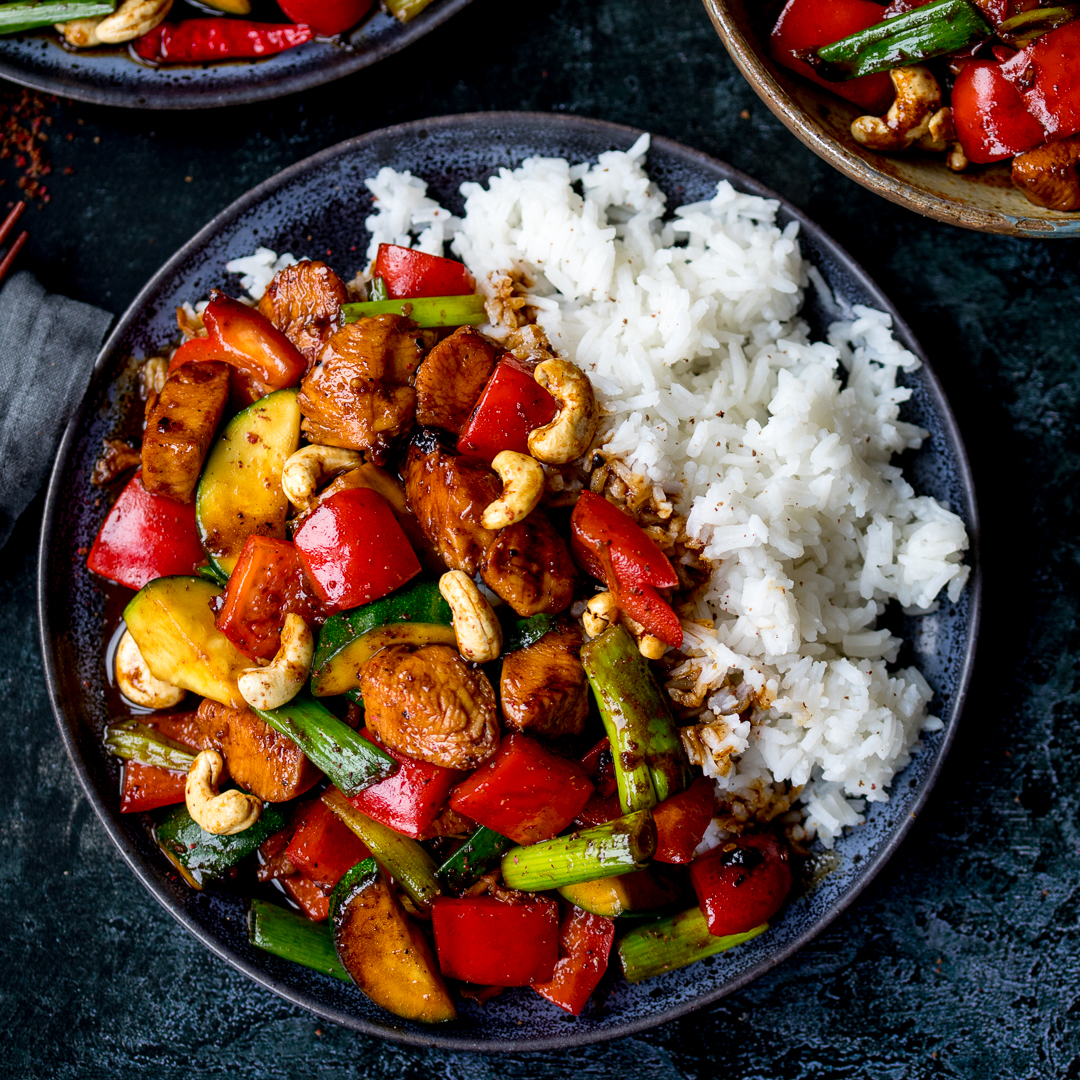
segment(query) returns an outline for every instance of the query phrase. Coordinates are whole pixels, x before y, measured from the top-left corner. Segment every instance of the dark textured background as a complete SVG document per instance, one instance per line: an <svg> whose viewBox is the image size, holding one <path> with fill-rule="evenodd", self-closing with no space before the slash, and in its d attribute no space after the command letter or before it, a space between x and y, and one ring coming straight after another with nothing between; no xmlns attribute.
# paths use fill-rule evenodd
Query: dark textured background
<svg viewBox="0 0 1080 1080"><path fill-rule="evenodd" d="M6 709L0 732L0 914L0 1047L5 1074L14 1077L338 1077L556 1078L745 1078L1080 1077L1080 626L1077 595L1080 456L1080 244L985 237L918 218L859 189L802 148L758 101L730 63L696 0L556 2L512 12L490 0L477 0L439 33L372 69L318 91L267 106L191 114L119 112L60 102L49 105L50 203L25 215L33 234L22 261L52 288L120 312L161 262L219 209L275 171L342 138L395 122L454 112L522 108L593 116L648 128L723 158L775 188L819 221L877 277L928 349L956 412L974 464L984 525L985 612L974 683L957 742L930 803L894 859L856 905L794 959L719 1005L647 1035L559 1054L484 1057L409 1050L333 1028L252 985L186 935L137 883L98 825L64 756L41 682L34 602L34 567L41 502L37 499L0 556L0 684ZM0 207L19 174L14 161L0 161ZM0 86L0 106L7 108L19 92Z"/></svg>

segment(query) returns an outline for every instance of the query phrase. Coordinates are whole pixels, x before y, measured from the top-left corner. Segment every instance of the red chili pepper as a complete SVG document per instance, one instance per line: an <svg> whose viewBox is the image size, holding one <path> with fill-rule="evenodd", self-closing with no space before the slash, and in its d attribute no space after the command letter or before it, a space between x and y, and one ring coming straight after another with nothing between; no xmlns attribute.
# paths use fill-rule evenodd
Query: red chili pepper
<svg viewBox="0 0 1080 1080"><path fill-rule="evenodd" d="M217 628L244 653L252 658L272 659L280 646L280 634L287 613L299 614L309 626L322 620L325 614L303 570L294 543L253 534L248 538L229 579L222 607L215 620Z"/></svg>
<svg viewBox="0 0 1080 1080"><path fill-rule="evenodd" d="M324 36L335 36L342 33L358 23L373 5L373 0L278 0L278 5L286 16L295 23L309 25L316 34Z"/></svg>
<svg viewBox="0 0 1080 1080"><path fill-rule="evenodd" d="M348 801L356 808L372 818L413 839L419 839L446 806L452 788L461 778L461 772L412 759L383 744L366 728L360 735L385 751L399 763L400 767L393 775L369 787Z"/></svg>
<svg viewBox="0 0 1080 1080"><path fill-rule="evenodd" d="M306 917L315 922L322 922L329 918L329 895L318 886L303 875L298 874L278 879L283 887L301 909Z"/></svg>
<svg viewBox="0 0 1080 1080"><path fill-rule="evenodd" d="M710 933L715 936L725 936L744 932L766 921L779 910L791 889L792 876L787 849L770 834L748 834L713 849L690 864L690 876Z"/></svg>
<svg viewBox="0 0 1080 1080"><path fill-rule="evenodd" d="M988 61L966 61L956 77L951 96L951 105L956 133L966 156L974 163L983 164L1005 159L1034 148L1046 141L1046 134L1041 124L1029 111L1021 94L1003 73L1004 65Z"/></svg>
<svg viewBox="0 0 1080 1080"><path fill-rule="evenodd" d="M688 789L669 798L654 808L653 815L657 830L657 847L653 858L658 861L674 864L690 863L693 858L693 852L701 841L713 816L713 782L705 777L698 777Z"/></svg>
<svg viewBox="0 0 1080 1080"><path fill-rule="evenodd" d="M777 62L874 114L881 114L888 108L893 97L893 88L888 74L884 73L864 76L842 82L830 82L819 77L808 63L800 58L801 53L829 44L881 22L883 18L883 8L869 0L788 0L773 29L770 40L770 54Z"/></svg>
<svg viewBox="0 0 1080 1080"><path fill-rule="evenodd" d="M573 821L588 801L594 788L579 764L554 754L529 737L512 733L503 737L496 755L455 788L450 798L451 808L521 844L529 844L552 838Z"/></svg>
<svg viewBox="0 0 1080 1080"><path fill-rule="evenodd" d="M303 811L296 824L295 831L286 849L286 857L306 879L326 889L332 889L349 869L370 855L366 846L320 799L316 799Z"/></svg>
<svg viewBox="0 0 1080 1080"><path fill-rule="evenodd" d="M125 813L147 811L185 801L186 773L169 770L161 767L141 764L133 761L124 762L120 812Z"/></svg>
<svg viewBox="0 0 1080 1080"><path fill-rule="evenodd" d="M179 63L199 63L235 59L252 59L276 54L311 40L314 35L310 26L253 22L248 20L208 17L184 20L178 23L162 23L134 42L134 50L141 59L158 64Z"/></svg>
<svg viewBox="0 0 1080 1080"><path fill-rule="evenodd" d="M534 982L533 987L540 995L573 1015L579 1015L607 968L615 931L614 920L572 906L560 923L559 956L552 979L547 982Z"/></svg>
<svg viewBox="0 0 1080 1080"><path fill-rule="evenodd" d="M1016 56L1001 66L1001 74L1020 94L1029 113L1041 124L1048 139L1059 140L1080 132L1080 79L1077 74L1080 63L1080 22L1073 21L1043 35L1019 51Z"/></svg>
<svg viewBox="0 0 1080 1080"><path fill-rule="evenodd" d="M479 985L518 986L552 979L559 954L559 930L558 909L554 900L538 897L534 902L510 905L488 895L474 898L436 897L432 909L432 923L440 968L443 976Z"/></svg>
<svg viewBox="0 0 1080 1080"><path fill-rule="evenodd" d="M136 590L155 578L174 575L193 575L205 562L205 555L198 537L194 504L180 504L165 496L147 492L141 483L141 469L127 484L110 510L89 553L87 565L92 572Z"/></svg>
<svg viewBox="0 0 1080 1080"><path fill-rule="evenodd" d="M475 282L463 263L397 245L380 244L372 271L374 276L383 278L388 298L394 299L467 295L475 293Z"/></svg>
<svg viewBox="0 0 1080 1080"><path fill-rule="evenodd" d="M558 412L558 405L548 391L535 382L533 365L506 354L499 360L460 435L457 448L460 453L479 458L490 463L499 452L507 450L528 454L528 435L534 429L548 424Z"/></svg>
<svg viewBox="0 0 1080 1080"><path fill-rule="evenodd" d="M420 563L385 498L373 489L358 488L339 492L323 501L310 515L295 535L294 542L302 565L329 613L359 606L381 597L399 587L421 571Z"/></svg>

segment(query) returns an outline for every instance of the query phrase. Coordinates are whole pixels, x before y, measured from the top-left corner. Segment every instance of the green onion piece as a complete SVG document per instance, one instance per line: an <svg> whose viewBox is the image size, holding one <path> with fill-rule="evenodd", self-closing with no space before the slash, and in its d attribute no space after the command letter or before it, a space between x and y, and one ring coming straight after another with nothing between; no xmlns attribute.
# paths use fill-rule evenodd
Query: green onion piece
<svg viewBox="0 0 1080 1080"><path fill-rule="evenodd" d="M990 37L993 30L980 11L967 0L935 0L933 2L882 22L833 43L808 52L801 57L813 66L817 75L829 81L840 81L911 65L969 47Z"/></svg>
<svg viewBox="0 0 1080 1080"><path fill-rule="evenodd" d="M353 323L364 317L373 317L385 314L399 314L412 319L420 328L428 328L467 325L479 325L487 322L484 296L479 295L383 300L345 304L342 308L345 323Z"/></svg>
<svg viewBox="0 0 1080 1080"><path fill-rule="evenodd" d="M1080 14L1080 7L1072 4L1052 7L1036 8L1018 14L1003 22L997 29L998 36L1009 45L1020 49L1046 33L1076 19Z"/></svg>
<svg viewBox="0 0 1080 1080"><path fill-rule="evenodd" d="M115 0L18 0L18 2L0 5L0 34L11 34L77 19L110 15L116 7Z"/></svg>
<svg viewBox="0 0 1080 1080"><path fill-rule="evenodd" d="M297 913L278 905L253 898L248 919L248 933L251 944L265 951L346 982L352 981L339 961L334 946L332 933L327 923L316 923Z"/></svg>
<svg viewBox="0 0 1080 1080"><path fill-rule="evenodd" d="M508 887L528 891L539 891L631 873L647 866L656 848L657 838L656 827L649 810L643 810L600 825L525 847L516 846L507 851L501 862L503 881Z"/></svg>
<svg viewBox="0 0 1080 1080"><path fill-rule="evenodd" d="M228 576L217 566L208 564L197 568L197 573L201 578L224 588L228 583Z"/></svg>
<svg viewBox="0 0 1080 1080"><path fill-rule="evenodd" d="M377 276L369 283L368 290L368 302L385 301L389 298L384 278Z"/></svg>
<svg viewBox="0 0 1080 1080"><path fill-rule="evenodd" d="M750 940L768 929L768 922L743 933L720 937L711 935L700 907L696 907L671 917L632 930L619 941L617 949L626 980L631 984L662 974L724 951Z"/></svg>
<svg viewBox="0 0 1080 1080"><path fill-rule="evenodd" d="M434 873L447 893L459 893L465 891L495 864L506 850L514 846L512 840L484 826L480 826Z"/></svg>
<svg viewBox="0 0 1080 1080"><path fill-rule="evenodd" d="M128 719L110 724L105 728L104 743L111 753L122 759L187 773L195 759L195 752L135 719Z"/></svg>
<svg viewBox="0 0 1080 1080"><path fill-rule="evenodd" d="M541 613L525 618L509 616L502 620L503 642L502 653L505 654L534 644L559 625L556 617L546 613Z"/></svg>
<svg viewBox="0 0 1080 1080"><path fill-rule="evenodd" d="M338 789L329 789L322 794L322 800L331 811L364 842L381 866L391 875L420 911L428 911L440 890L436 877L434 860L418 842L369 817L352 806Z"/></svg>
<svg viewBox="0 0 1080 1080"><path fill-rule="evenodd" d="M621 807L624 814L643 809L648 809L684 788L688 778L688 767L667 699L655 681L649 666L624 628L616 625L585 645L581 651L581 660L592 687L611 746Z"/></svg>
<svg viewBox="0 0 1080 1080"><path fill-rule="evenodd" d="M359 735L317 701L305 695L299 695L285 705L273 710L255 710L258 715L275 730L293 740L310 760L347 796L353 796L397 771L397 762L389 755Z"/></svg>
<svg viewBox="0 0 1080 1080"><path fill-rule="evenodd" d="M401 22L406 23L417 16L430 4L432 0L384 0L385 5L389 12Z"/></svg>

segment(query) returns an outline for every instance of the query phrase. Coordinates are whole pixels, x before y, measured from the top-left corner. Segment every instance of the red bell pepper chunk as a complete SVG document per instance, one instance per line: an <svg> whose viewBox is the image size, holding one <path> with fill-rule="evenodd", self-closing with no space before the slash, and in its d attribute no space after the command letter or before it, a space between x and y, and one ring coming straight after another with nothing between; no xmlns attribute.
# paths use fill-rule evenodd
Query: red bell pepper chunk
<svg viewBox="0 0 1080 1080"><path fill-rule="evenodd" d="M391 244L380 244L373 268L373 276L383 278L388 299L399 299L467 295L475 293L475 281L464 265L458 261Z"/></svg>
<svg viewBox="0 0 1080 1080"><path fill-rule="evenodd" d="M615 933L615 920L572 907L563 918L560 926L559 957L552 980L541 983L533 983L533 987L540 995L573 1015L579 1015L606 970Z"/></svg>
<svg viewBox="0 0 1080 1080"><path fill-rule="evenodd" d="M348 801L356 808L372 818L413 839L419 839L446 806L452 788L462 775L459 771L412 759L383 744L366 728L360 733L362 737L381 748L399 763L400 767L393 775L369 787Z"/></svg>
<svg viewBox="0 0 1080 1080"><path fill-rule="evenodd" d="M556 901L540 897L526 904L508 904L488 895L471 898L436 897L432 910L432 923L440 968L443 976L479 985L518 986L552 979L559 956L559 921Z"/></svg>
<svg viewBox="0 0 1080 1080"><path fill-rule="evenodd" d="M1002 65L1001 73L1020 93L1028 112L1040 123L1049 139L1059 140L1080 132L1080 79L1077 74L1080 63L1080 23L1073 21L1043 35L1019 51L1017 55Z"/></svg>
<svg viewBox="0 0 1080 1080"><path fill-rule="evenodd" d="M504 736L496 755L454 789L449 801L452 809L524 845L552 838L570 824L586 804L594 788L579 764L556 755L529 737L516 733Z"/></svg>
<svg viewBox="0 0 1080 1080"><path fill-rule="evenodd" d="M272 659L280 646L280 634L287 613L299 614L309 626L322 620L322 606L314 594L301 565L294 543L253 534L247 540L228 582L223 606L216 616L216 627L245 654L253 658Z"/></svg>
<svg viewBox="0 0 1080 1080"><path fill-rule="evenodd" d="M460 453L479 458L490 463L499 452L507 450L528 454L528 435L532 430L550 423L559 410L553 397L534 380L534 365L505 354L498 362L459 437L457 448Z"/></svg>
<svg viewBox="0 0 1080 1080"><path fill-rule="evenodd" d="M320 598L330 613L352 608L379 598L396 589L421 571L420 564L392 510L384 497L372 489L358 488L339 492L323 501L310 515L295 535L294 542L302 565Z"/></svg>
<svg viewBox="0 0 1080 1080"><path fill-rule="evenodd" d="M596 826L613 820L624 815L617 794L603 796L598 792L594 792L584 807L574 819L575 825L585 828Z"/></svg>
<svg viewBox="0 0 1080 1080"><path fill-rule="evenodd" d="M885 113L893 97L893 87L887 73L869 75L841 82L831 82L820 78L800 54L834 42L881 22L883 18L883 8L869 0L788 0L773 29L770 40L770 54L775 61L874 114Z"/></svg>
<svg viewBox="0 0 1080 1080"><path fill-rule="evenodd" d="M582 757L581 762L583 768L596 788L596 795L606 798L614 794L617 788L613 759L609 739L605 736Z"/></svg>
<svg viewBox="0 0 1080 1080"><path fill-rule="evenodd" d="M955 130L965 154L971 162L982 164L1002 160L1038 146L1046 141L1046 134L1041 124L1030 112L1020 92L1004 75L1004 65L988 61L966 61L962 66L955 80L951 100Z"/></svg>
<svg viewBox="0 0 1080 1080"><path fill-rule="evenodd" d="M123 772L120 813L128 813L152 810L160 807L185 802L186 773L169 770L161 767L141 764L133 761L126 761L123 767Z"/></svg>
<svg viewBox="0 0 1080 1080"><path fill-rule="evenodd" d="M698 777L689 788L672 796L654 808L653 815L657 830L657 847L653 858L658 861L675 864L691 863L695 849L701 841L713 816L713 782L704 777Z"/></svg>
<svg viewBox="0 0 1080 1080"><path fill-rule="evenodd" d="M206 560L197 532L194 504L181 504L163 495L147 492L142 483L140 469L126 485L110 510L91 548L87 561L88 570L136 590L155 578L174 575L193 575Z"/></svg>
<svg viewBox="0 0 1080 1080"><path fill-rule="evenodd" d="M358 23L373 5L373 0L278 0L278 5L286 16L295 23L308 25L316 34L324 36L335 36L342 33Z"/></svg>
<svg viewBox="0 0 1080 1080"><path fill-rule="evenodd" d="M301 909L305 916L315 922L322 922L329 918L329 895L317 885L302 875L298 874L278 879L283 887Z"/></svg>
<svg viewBox="0 0 1080 1080"><path fill-rule="evenodd" d="M142 59L156 64L179 63L199 63L235 59L252 59L276 54L311 40L314 35L310 26L253 22L249 20L208 17L188 19L175 24L164 22L133 42L135 53Z"/></svg>
<svg viewBox="0 0 1080 1080"><path fill-rule="evenodd" d="M140 719L163 735L195 751L202 749L203 727L196 711L172 712L155 713Z"/></svg>
<svg viewBox="0 0 1080 1080"><path fill-rule="evenodd" d="M779 910L791 889L792 876L787 849L772 834L745 834L732 842L721 845L690 863L690 876L710 933L715 936L725 936L744 932L768 920Z"/></svg>
<svg viewBox="0 0 1080 1080"><path fill-rule="evenodd" d="M320 799L316 799L303 811L296 824L295 830L286 850L286 857L306 879L325 889L332 889L349 869L370 855L368 848Z"/></svg>

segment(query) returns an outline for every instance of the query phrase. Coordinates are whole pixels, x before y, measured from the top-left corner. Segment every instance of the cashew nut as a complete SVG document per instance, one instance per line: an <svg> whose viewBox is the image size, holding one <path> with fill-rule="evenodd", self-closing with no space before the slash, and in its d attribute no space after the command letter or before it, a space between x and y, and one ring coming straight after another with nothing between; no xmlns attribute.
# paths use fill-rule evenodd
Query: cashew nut
<svg viewBox="0 0 1080 1080"><path fill-rule="evenodd" d="M114 667L116 682L119 689L126 698L138 705L153 709L164 709L176 705L184 698L186 691L156 677L151 673L131 633L126 629L120 640L115 654Z"/></svg>
<svg viewBox="0 0 1080 1080"><path fill-rule="evenodd" d="M308 678L314 654L314 641L312 633L302 618L291 612L286 617L280 636L280 646L269 666L246 668L238 674L237 683L242 697L252 708L264 710L278 708L293 699L303 686Z"/></svg>
<svg viewBox="0 0 1080 1080"><path fill-rule="evenodd" d="M63 23L55 24L55 28L61 33L67 45L77 48L86 48L103 44L96 31L99 26L106 16L98 16L71 20Z"/></svg>
<svg viewBox="0 0 1080 1080"><path fill-rule="evenodd" d="M196 757L188 772L185 788L185 800L187 809L193 819L204 831L217 835L230 835L244 831L259 819L263 803L254 795L233 789L217 794L217 786L224 764L221 754L214 750L203 750Z"/></svg>
<svg viewBox="0 0 1080 1080"><path fill-rule="evenodd" d="M284 493L299 511L306 510L310 506L319 487L334 474L343 470L357 468L363 463L363 456L354 450L322 445L308 445L295 452L286 461L283 467L281 480Z"/></svg>
<svg viewBox="0 0 1080 1080"><path fill-rule="evenodd" d="M531 456L507 450L498 453L492 462L492 468L504 484L501 496L487 506L482 515L481 523L484 528L495 531L523 520L539 503L545 489L545 474L540 464Z"/></svg>
<svg viewBox="0 0 1080 1080"><path fill-rule="evenodd" d="M595 594L587 603L582 616L584 628L590 637L595 638L611 627L617 624L619 620L619 611L613 595L609 590Z"/></svg>
<svg viewBox="0 0 1080 1080"><path fill-rule="evenodd" d="M501 654L502 642L502 633L500 624L489 602L480 592L475 583L464 571L452 570L442 575L439 581L440 592L451 608L459 653L467 660L483 663L496 659Z"/></svg>
<svg viewBox="0 0 1080 1080"><path fill-rule="evenodd" d="M936 118L939 130L946 119L937 115L941 100L940 87L931 72L921 64L892 69L889 73L896 93L895 100L885 117L861 116L851 124L851 135L861 144L875 151L897 151L906 149L930 134L932 121Z"/></svg>
<svg viewBox="0 0 1080 1080"><path fill-rule="evenodd" d="M135 39L150 31L165 19L173 5L173 0L124 0L111 15L107 15L96 27L96 36L102 44L117 44Z"/></svg>
<svg viewBox="0 0 1080 1080"><path fill-rule="evenodd" d="M588 449L595 435L599 418L597 405L591 380L580 368L566 359L554 358L540 363L535 370L534 379L552 395L560 407L560 411L550 423L531 432L528 439L529 452L539 461L550 464L565 464L583 455Z"/></svg>
<svg viewBox="0 0 1080 1080"><path fill-rule="evenodd" d="M658 660L664 655L668 647L662 640L646 632L644 626L622 612L621 620L637 644L639 652L646 660Z"/></svg>

